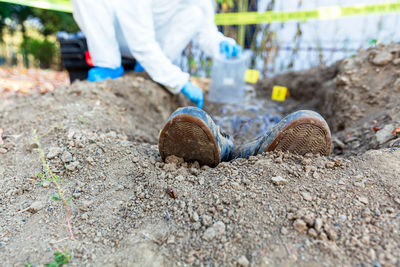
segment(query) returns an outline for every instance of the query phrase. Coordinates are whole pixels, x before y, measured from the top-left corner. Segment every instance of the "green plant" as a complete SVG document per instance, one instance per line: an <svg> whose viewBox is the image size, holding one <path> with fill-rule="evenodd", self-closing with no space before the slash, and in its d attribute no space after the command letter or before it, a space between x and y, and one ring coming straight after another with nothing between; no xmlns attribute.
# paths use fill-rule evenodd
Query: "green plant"
<svg viewBox="0 0 400 267"><path fill-rule="evenodd" d="M56 43L51 41L46 38L42 40L37 38L27 37L26 36L20 45L20 52L23 53L30 54L38 61L41 68L50 68L58 54L59 53L57 47Z"/></svg>
<svg viewBox="0 0 400 267"><path fill-rule="evenodd" d="M66 252L63 253L59 251L58 251L54 253L54 262L50 263L45 266L50 267L57 267L62 266L67 263L68 263L71 258L70 254Z"/></svg>

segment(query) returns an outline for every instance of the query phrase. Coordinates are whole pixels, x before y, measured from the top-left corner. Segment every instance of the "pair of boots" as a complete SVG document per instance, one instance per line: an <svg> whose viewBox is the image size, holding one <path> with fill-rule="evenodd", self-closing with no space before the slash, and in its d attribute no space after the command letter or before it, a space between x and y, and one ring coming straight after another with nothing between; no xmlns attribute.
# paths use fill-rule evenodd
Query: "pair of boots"
<svg viewBox="0 0 400 267"><path fill-rule="evenodd" d="M302 155L309 153L324 155L329 155L331 151L331 135L329 127L326 122L318 113L307 110L301 110L290 114L281 120L273 129L251 142L235 147L233 141L230 136L222 132L209 115L201 109L194 107L185 107L177 110L170 116L160 134L159 139L159 152L163 160L172 155L182 158L186 161L191 162L198 161L200 165L206 165L213 167L217 166L221 161L228 161L238 158L246 158L260 154L264 152L277 150L290 152Z"/></svg>

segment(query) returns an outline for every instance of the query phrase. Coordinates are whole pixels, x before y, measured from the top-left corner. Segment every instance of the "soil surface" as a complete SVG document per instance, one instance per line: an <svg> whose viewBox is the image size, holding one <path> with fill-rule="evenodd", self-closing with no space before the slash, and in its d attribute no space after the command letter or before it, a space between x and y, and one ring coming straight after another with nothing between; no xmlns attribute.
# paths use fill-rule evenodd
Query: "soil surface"
<svg viewBox="0 0 400 267"><path fill-rule="evenodd" d="M345 266L400 266L400 141L398 129L400 122L400 45L394 44L370 49L330 67L320 67L297 73L287 73L260 82L257 87L258 100L264 101L267 108L274 106L278 117L300 108L310 108L318 111L327 119L333 134L334 151L331 156L306 155L302 156L279 152L267 153L248 159L239 159L210 168L172 157L162 163L157 148L158 134L168 116L178 107L188 103L183 97L171 95L158 85L143 77L128 75L116 80L99 83L79 82L47 93L0 99L0 128L4 129L0 139L0 266L41 266L54 262L54 253L58 251L71 255L68 266ZM67 200L74 240L70 235L67 225L67 212L56 185L46 178L40 154L41 150L52 172L57 175L57 182ZM268 101L274 84L288 86L292 97L280 105ZM224 115L215 105L206 104L206 109L216 116ZM39 135L41 148L34 143L34 132Z"/></svg>

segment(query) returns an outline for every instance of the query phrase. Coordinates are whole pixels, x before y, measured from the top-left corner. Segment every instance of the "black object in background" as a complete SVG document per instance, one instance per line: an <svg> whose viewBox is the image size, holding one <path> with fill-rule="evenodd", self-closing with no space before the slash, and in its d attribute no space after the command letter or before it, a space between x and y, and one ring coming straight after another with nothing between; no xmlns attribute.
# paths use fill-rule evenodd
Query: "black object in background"
<svg viewBox="0 0 400 267"><path fill-rule="evenodd" d="M60 49L62 62L64 66L68 72L71 83L76 80L86 80L88 76L88 72L93 66L87 44L85 36L80 32L72 34L64 32L57 32L57 38L60 44ZM122 64L126 72L133 69L137 61L132 57L122 56Z"/></svg>

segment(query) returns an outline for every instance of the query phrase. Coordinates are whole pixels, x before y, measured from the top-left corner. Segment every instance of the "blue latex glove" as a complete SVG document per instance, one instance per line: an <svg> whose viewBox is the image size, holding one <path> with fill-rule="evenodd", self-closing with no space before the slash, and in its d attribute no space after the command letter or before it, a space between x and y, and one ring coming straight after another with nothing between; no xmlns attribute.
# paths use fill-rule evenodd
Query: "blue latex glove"
<svg viewBox="0 0 400 267"><path fill-rule="evenodd" d="M242 52L242 48L240 45L236 44L234 44L234 45L226 41L223 41L219 43L220 49L220 53L226 55L226 59L230 59L232 57L237 57L241 56Z"/></svg>
<svg viewBox="0 0 400 267"><path fill-rule="evenodd" d="M182 93L190 100L197 105L198 108L202 108L203 106L203 98L204 100L202 89L194 85L189 81L188 81L181 90Z"/></svg>
<svg viewBox="0 0 400 267"><path fill-rule="evenodd" d="M118 78L124 74L124 70L122 66L119 67L114 69L102 67L95 67L91 68L88 72L88 81L96 82L105 80L109 78L112 79Z"/></svg>
<svg viewBox="0 0 400 267"><path fill-rule="evenodd" d="M145 72L145 71L141 64L137 61L134 68L134 72L141 73L141 72Z"/></svg>

